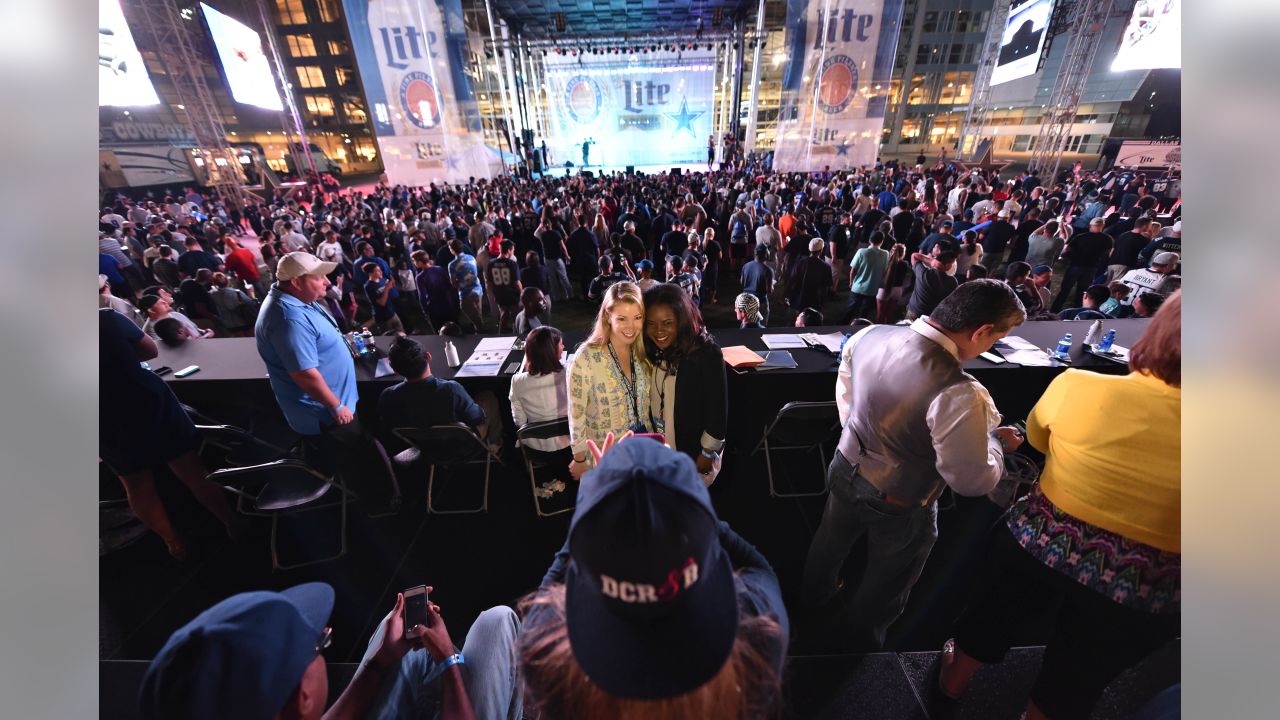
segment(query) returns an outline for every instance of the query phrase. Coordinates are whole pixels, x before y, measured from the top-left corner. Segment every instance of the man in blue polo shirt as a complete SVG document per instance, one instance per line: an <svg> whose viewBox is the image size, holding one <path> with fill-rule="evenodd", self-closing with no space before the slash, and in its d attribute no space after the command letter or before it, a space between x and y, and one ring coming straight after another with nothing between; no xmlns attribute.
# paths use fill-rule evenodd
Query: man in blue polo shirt
<svg viewBox="0 0 1280 720"><path fill-rule="evenodd" d="M368 470L381 462L391 483L391 502L394 506L400 494L384 450L362 428L354 413L358 398L354 360L334 318L320 302L330 284L326 276L336 268L336 263L324 262L307 252L292 252L281 257L277 269L277 282L272 286L260 310L255 329L257 349L267 367L270 384L288 424L317 452L317 458L331 470L353 479L371 480ZM374 493L386 493L379 487Z"/></svg>

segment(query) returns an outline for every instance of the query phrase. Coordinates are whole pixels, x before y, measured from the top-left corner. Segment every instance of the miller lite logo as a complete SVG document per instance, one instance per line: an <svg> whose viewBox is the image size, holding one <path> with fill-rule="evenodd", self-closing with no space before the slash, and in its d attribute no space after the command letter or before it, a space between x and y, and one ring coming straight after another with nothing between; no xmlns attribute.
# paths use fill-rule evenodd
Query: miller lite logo
<svg viewBox="0 0 1280 720"><path fill-rule="evenodd" d="M423 129L431 129L440 125L440 103L437 91L429 75L419 71L412 71L404 76L399 87L399 96L402 108L410 121L416 126Z"/></svg>
<svg viewBox="0 0 1280 720"><path fill-rule="evenodd" d="M827 114L840 113L848 107L855 97L858 87L858 70L853 60L842 54L827 59L823 64L819 74L818 107Z"/></svg>
<svg viewBox="0 0 1280 720"><path fill-rule="evenodd" d="M603 102L603 92L599 84L592 78L582 75L578 75L571 78L566 85L564 97L564 104L570 116L576 123L585 125L593 122L598 118Z"/></svg>
<svg viewBox="0 0 1280 720"><path fill-rule="evenodd" d="M671 569L663 583L659 585L621 581L604 574L600 575L601 591L605 596L629 604L642 604L673 601L682 592L690 588L698 579L699 570L696 560L690 556L680 567Z"/></svg>

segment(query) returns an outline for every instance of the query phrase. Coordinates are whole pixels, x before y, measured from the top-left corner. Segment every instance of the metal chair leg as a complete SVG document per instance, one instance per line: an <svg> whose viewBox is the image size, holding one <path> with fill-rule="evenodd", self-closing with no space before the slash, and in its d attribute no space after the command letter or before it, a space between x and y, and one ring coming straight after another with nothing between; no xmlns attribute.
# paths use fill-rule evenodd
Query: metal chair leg
<svg viewBox="0 0 1280 720"><path fill-rule="evenodd" d="M436 508L433 501L434 479L436 472L436 467L433 463L430 467L430 471L428 487L428 513L442 515L463 514L475 514L488 512L489 464L490 458L486 458L483 496L483 502L479 507L472 509L468 508L462 509L441 510Z"/></svg>
<svg viewBox="0 0 1280 720"><path fill-rule="evenodd" d="M279 520L282 515L298 515L334 506L332 503L304 509L298 512L286 513L281 512L271 513L272 521L270 544L273 571L288 570L311 566L341 558L347 553L348 504L351 493L343 486L335 482L333 487L339 491L341 498L338 504L340 511L340 547L338 553L324 557L290 564L281 563L278 545L278 530Z"/></svg>

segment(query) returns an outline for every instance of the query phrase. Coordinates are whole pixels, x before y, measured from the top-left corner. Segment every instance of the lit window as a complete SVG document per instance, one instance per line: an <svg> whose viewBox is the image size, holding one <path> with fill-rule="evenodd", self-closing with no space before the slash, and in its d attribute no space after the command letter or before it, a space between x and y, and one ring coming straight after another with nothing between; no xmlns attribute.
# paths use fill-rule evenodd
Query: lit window
<svg viewBox="0 0 1280 720"><path fill-rule="evenodd" d="M313 38L308 34L295 35L289 34L284 36L289 53L293 57L313 57L317 56L317 51Z"/></svg>
<svg viewBox="0 0 1280 720"><path fill-rule="evenodd" d="M299 79L299 83L302 88L322 88L326 86L324 75L322 69L316 66L298 66L296 69Z"/></svg>
<svg viewBox="0 0 1280 720"><path fill-rule="evenodd" d="M337 40L328 40L328 50L330 55L337 56L344 56L349 54L349 47L345 41Z"/></svg>
<svg viewBox="0 0 1280 720"><path fill-rule="evenodd" d="M334 116L334 104L332 98L325 96L314 96L308 95L304 97L307 109L313 116L324 117L330 117Z"/></svg>
<svg viewBox="0 0 1280 720"><path fill-rule="evenodd" d="M276 0L276 4L281 24L305 24L308 22L302 0Z"/></svg>
<svg viewBox="0 0 1280 720"><path fill-rule="evenodd" d="M317 4L322 22L335 22L341 19L340 13L338 9L337 0L318 0Z"/></svg>

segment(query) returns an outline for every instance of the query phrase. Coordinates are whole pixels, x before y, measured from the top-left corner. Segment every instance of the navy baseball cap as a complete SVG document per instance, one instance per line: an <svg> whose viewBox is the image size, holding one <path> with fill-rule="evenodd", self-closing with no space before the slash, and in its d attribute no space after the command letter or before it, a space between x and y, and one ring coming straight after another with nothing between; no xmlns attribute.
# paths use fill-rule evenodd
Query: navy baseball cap
<svg viewBox="0 0 1280 720"><path fill-rule="evenodd" d="M704 484L690 458L648 438L631 438L617 444L582 480L568 541L571 562L566 573L566 620L570 644L578 664L592 682L611 696L633 699L659 699L679 696L705 684L723 668L731 653L738 627L738 609L732 564L719 542L719 524Z"/></svg>
<svg viewBox="0 0 1280 720"><path fill-rule="evenodd" d="M234 595L209 608L173 634L149 666L143 680L139 698L141 717L145 720L180 718L187 720L215 720L226 717L241 720L270 720L276 716L298 687L305 671L317 656L317 647L334 606L334 590L329 584L316 582L299 585L280 592L253 592Z"/></svg>
<svg viewBox="0 0 1280 720"><path fill-rule="evenodd" d="M1046 264L1042 264L1034 267L1031 273L1033 275L1039 275L1053 270L1052 266Z"/></svg>
<svg viewBox="0 0 1280 720"><path fill-rule="evenodd" d="M647 259L643 259L635 264L635 268L638 270L648 271L652 271L654 268L653 262Z"/></svg>

